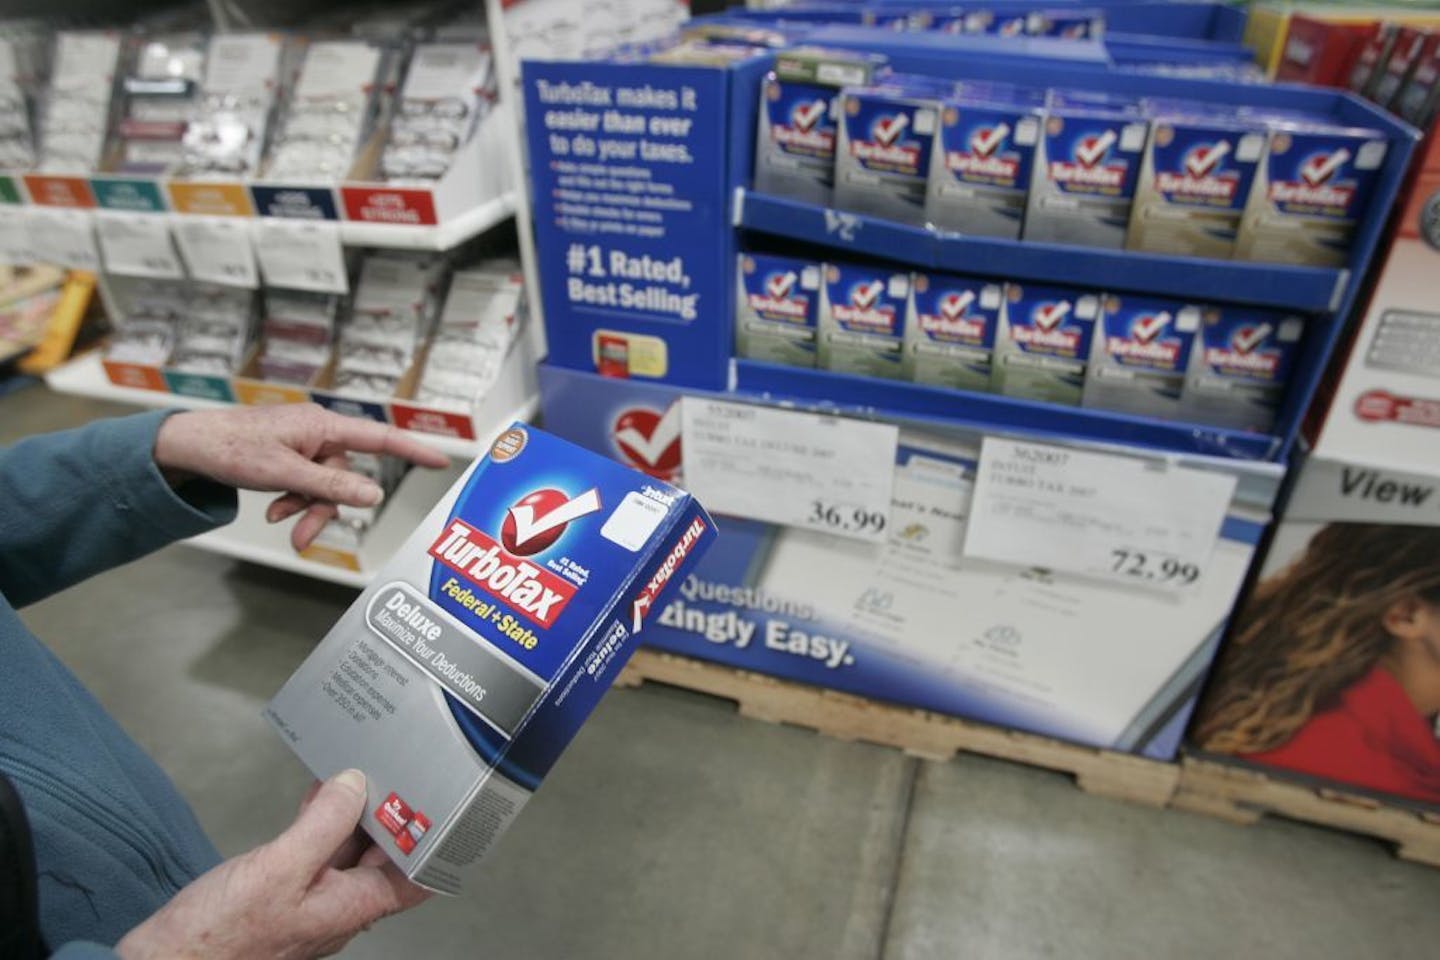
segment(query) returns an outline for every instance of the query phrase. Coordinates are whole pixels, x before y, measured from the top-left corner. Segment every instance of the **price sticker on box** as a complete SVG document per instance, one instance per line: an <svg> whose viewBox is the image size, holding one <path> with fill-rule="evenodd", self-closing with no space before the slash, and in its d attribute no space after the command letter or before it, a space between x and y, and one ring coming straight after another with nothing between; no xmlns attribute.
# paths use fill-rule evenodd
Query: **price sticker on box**
<svg viewBox="0 0 1440 960"><path fill-rule="evenodd" d="M262 218L254 223L254 243L261 273L268 286L328 293L342 294L348 292L347 272L337 223L326 221L302 221L279 218Z"/></svg>
<svg viewBox="0 0 1440 960"><path fill-rule="evenodd" d="M897 426L700 398L682 400L682 441L685 487L715 512L879 543L885 538L890 513L898 430Z"/></svg>
<svg viewBox="0 0 1440 960"><path fill-rule="evenodd" d="M99 271L101 263L93 227L93 217L89 211L47 207L31 207L26 210L25 216L32 251L39 262L88 271Z"/></svg>
<svg viewBox="0 0 1440 960"><path fill-rule="evenodd" d="M95 213L95 226L106 271L115 275L164 279L184 279L185 273L171 236L167 217L152 214L99 211Z"/></svg>
<svg viewBox="0 0 1440 960"><path fill-rule="evenodd" d="M967 556L1081 574L1138 586L1185 590L1202 581L1237 483L1234 475L1197 470L1139 458L987 437L983 442L964 551Z"/></svg>
<svg viewBox="0 0 1440 960"><path fill-rule="evenodd" d="M248 220L230 217L187 216L178 219L174 228L181 255L192 279L205 282L252 289L259 286L259 276L251 240Z"/></svg>

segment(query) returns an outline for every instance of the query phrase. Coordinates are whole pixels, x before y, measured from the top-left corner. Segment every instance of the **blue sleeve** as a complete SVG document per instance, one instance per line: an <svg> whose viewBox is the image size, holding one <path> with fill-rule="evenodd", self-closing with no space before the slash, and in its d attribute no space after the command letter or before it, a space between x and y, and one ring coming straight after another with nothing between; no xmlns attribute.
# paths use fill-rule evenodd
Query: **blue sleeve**
<svg viewBox="0 0 1440 960"><path fill-rule="evenodd" d="M117 954L109 948L98 944L78 941L62 945L58 950L50 954L49 960L118 960Z"/></svg>
<svg viewBox="0 0 1440 960"><path fill-rule="evenodd" d="M206 481L185 483L183 498L165 480L152 459L156 435L169 411L97 421L81 428L24 439L0 451L0 592L18 609L102 571L126 563L177 540L201 533L232 521L238 505L235 490Z"/></svg>

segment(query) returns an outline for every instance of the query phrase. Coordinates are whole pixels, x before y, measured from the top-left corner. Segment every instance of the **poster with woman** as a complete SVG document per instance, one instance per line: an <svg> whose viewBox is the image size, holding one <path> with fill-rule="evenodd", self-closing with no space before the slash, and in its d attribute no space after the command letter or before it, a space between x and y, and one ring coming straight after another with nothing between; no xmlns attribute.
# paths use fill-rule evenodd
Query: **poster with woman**
<svg viewBox="0 0 1440 960"><path fill-rule="evenodd" d="M1231 627L1189 737L1198 749L1440 808L1440 495L1438 479L1313 459L1307 464L1270 548L1261 577L1232 618Z"/></svg>

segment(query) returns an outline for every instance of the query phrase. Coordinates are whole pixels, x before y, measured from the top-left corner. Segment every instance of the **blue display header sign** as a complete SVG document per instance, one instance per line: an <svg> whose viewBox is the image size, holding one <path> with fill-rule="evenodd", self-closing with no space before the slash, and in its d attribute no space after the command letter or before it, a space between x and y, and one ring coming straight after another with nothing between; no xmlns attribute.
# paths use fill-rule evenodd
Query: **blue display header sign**
<svg viewBox="0 0 1440 960"><path fill-rule="evenodd" d="M714 387L723 386L732 339L734 242L729 211L734 181L730 106L735 68L597 63L526 62L522 70L534 196L533 216L551 363L608 375Z"/></svg>

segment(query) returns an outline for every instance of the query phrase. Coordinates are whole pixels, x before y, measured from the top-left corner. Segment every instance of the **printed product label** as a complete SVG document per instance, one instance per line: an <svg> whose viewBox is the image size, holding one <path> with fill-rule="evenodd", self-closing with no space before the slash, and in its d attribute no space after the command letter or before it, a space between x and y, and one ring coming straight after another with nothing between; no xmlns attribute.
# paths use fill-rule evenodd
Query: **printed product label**
<svg viewBox="0 0 1440 960"><path fill-rule="evenodd" d="M904 317L909 290L909 275L864 267L827 265L825 286L826 302L821 318L819 357L821 367L839 372L891 378L902 377L901 352Z"/></svg>
<svg viewBox="0 0 1440 960"><path fill-rule="evenodd" d="M737 353L741 357L802 366L814 366L817 316L819 311L821 264L781 257L741 254L738 261L737 320Z"/></svg>
<svg viewBox="0 0 1440 960"><path fill-rule="evenodd" d="M1182 401L1185 418L1225 428L1264 432L1270 430L1300 345L1304 322L1298 317L1257 309L1229 307L1206 310L1192 353Z"/></svg>
<svg viewBox="0 0 1440 960"><path fill-rule="evenodd" d="M1127 244L1131 249L1230 259L1264 146L1264 132L1243 129L1225 130L1212 126L1187 126L1182 123L1157 122L1142 167Z"/></svg>
<svg viewBox="0 0 1440 960"><path fill-rule="evenodd" d="M927 215L936 226L989 236L1018 237L1030 180L1040 124L1039 113L961 104L947 104L942 108L938 147L932 163L932 174L927 201Z"/></svg>
<svg viewBox="0 0 1440 960"><path fill-rule="evenodd" d="M1379 162L1372 162L1367 171L1357 168L1357 161L1367 142L1358 138L1300 134L1280 134L1273 138L1267 165L1268 178L1267 197L1278 213L1339 220L1354 220L1360 207L1368 200L1379 168Z"/></svg>
<svg viewBox="0 0 1440 960"><path fill-rule="evenodd" d="M1047 117L1026 214L1024 237L1029 240L1120 248L1124 246L1146 133L1146 123L1132 119L1051 114Z"/></svg>
<svg viewBox="0 0 1440 960"><path fill-rule="evenodd" d="M846 210L874 215L906 223L923 224L925 198L936 119L935 106L886 94L852 94L842 97L842 138L836 161L836 206Z"/></svg>
<svg viewBox="0 0 1440 960"><path fill-rule="evenodd" d="M0 203L15 205L21 203L21 197L20 192L13 177L5 176L0 178Z"/></svg>
<svg viewBox="0 0 1440 960"><path fill-rule="evenodd" d="M1201 319L1200 307L1154 298L1109 296L1105 300L1084 392L1084 406L1156 416L1177 416L1179 405L1193 341Z"/></svg>
<svg viewBox="0 0 1440 960"><path fill-rule="evenodd" d="M1282 383L1288 376L1298 344L1298 331L1282 342L1280 335L1290 320L1278 320L1270 316L1254 315L1240 309L1229 309L1222 314L1209 316L1202 326L1203 342L1202 362L1208 376Z"/></svg>
<svg viewBox="0 0 1440 960"><path fill-rule="evenodd" d="M845 123L848 137L848 154L857 165L872 172L910 177L924 176L932 141L934 112L931 107L920 107L908 102L880 97L852 96L847 99Z"/></svg>
<svg viewBox="0 0 1440 960"><path fill-rule="evenodd" d="M1261 143L1258 134L1253 134L1249 150L1241 149L1244 133L1223 133L1214 129L1192 128L1167 124L1156 129L1152 144L1154 169L1152 182L1157 193L1168 204L1240 211L1245 205L1259 156Z"/></svg>
<svg viewBox="0 0 1440 960"><path fill-rule="evenodd" d="M993 384L997 392L1039 400L1075 405L1081 402L1083 383L1098 306L1098 297L1063 288L1010 284L1001 332L997 339L997 353Z"/></svg>
<svg viewBox="0 0 1440 960"><path fill-rule="evenodd" d="M1354 230L1365 213L1389 147L1386 140L1340 133L1275 131L1271 133L1269 149L1247 207L1237 243L1237 256L1244 259L1341 267L1348 261Z"/></svg>
<svg viewBox="0 0 1440 960"><path fill-rule="evenodd" d="M834 176L834 163L837 129L833 114L835 88L806 83L769 79L764 86L761 99L754 187L759 191L823 205L829 205Z"/></svg>
<svg viewBox="0 0 1440 960"><path fill-rule="evenodd" d="M992 372L992 353L1003 300L1003 284L940 274L917 274L913 277L912 312L906 331L905 360L910 379L918 382L971 390L987 391Z"/></svg>
<svg viewBox="0 0 1440 960"><path fill-rule="evenodd" d="M765 109L768 122L770 142L779 152L793 156L833 161L836 136L836 126L831 116L831 102L834 92L832 88L800 83L782 83L777 81L766 85Z"/></svg>
<svg viewBox="0 0 1440 960"><path fill-rule="evenodd" d="M1129 123L1115 121L1111 122L1068 118L1056 125L1053 117L1046 135L1047 155L1047 178L1059 191L1072 194L1123 197L1133 193L1137 158L1135 152L1121 149L1121 142Z"/></svg>

